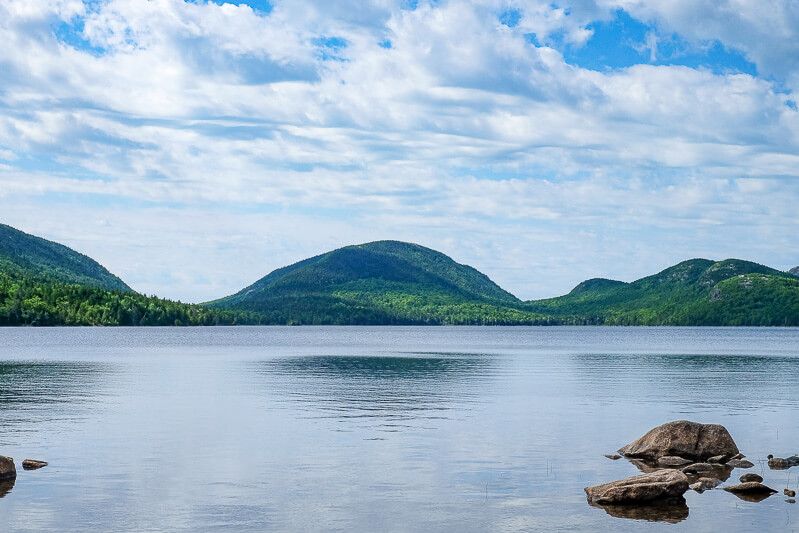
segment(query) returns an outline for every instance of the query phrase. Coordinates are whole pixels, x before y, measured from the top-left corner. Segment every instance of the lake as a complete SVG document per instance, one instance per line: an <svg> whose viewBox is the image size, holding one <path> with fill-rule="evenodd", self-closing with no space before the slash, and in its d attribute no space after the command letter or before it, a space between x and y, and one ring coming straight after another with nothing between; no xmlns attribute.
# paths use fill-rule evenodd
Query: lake
<svg viewBox="0 0 799 533"><path fill-rule="evenodd" d="M799 329L532 327L504 328L462 327L221 327L217 328L152 328L0 329L0 454L15 457L19 474L14 485L0 487L0 530L5 531L463 531L707 531L796 530L799 526L797 506L786 502L781 490L788 484L795 490L799 468L773 472L764 465L767 453L784 456L799 452ZM658 424L679 418L724 424L766 482L781 492L759 503L746 502L722 490L686 494L688 512L667 522L615 517L587 504L583 487L639 473L629 461L603 458ZM51 462L42 470L24 471L19 464L27 457ZM747 471L735 469L731 481Z"/></svg>

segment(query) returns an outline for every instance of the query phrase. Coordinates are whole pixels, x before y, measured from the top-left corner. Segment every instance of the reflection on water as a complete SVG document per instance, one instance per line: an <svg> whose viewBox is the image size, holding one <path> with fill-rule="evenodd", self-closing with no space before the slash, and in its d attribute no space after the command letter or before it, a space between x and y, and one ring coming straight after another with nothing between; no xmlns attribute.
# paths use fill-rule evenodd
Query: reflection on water
<svg viewBox="0 0 799 533"><path fill-rule="evenodd" d="M15 484L15 479L10 480L0 481L0 498L6 497L6 494L10 493L13 488Z"/></svg>
<svg viewBox="0 0 799 533"><path fill-rule="evenodd" d="M103 364L92 362L23 362L0 362L0 409L4 414L0 419L0 444L3 437L3 428L12 427L16 433L34 429L32 424L55 417L73 418L78 415L74 408L82 403L98 401L98 386L105 373ZM69 407L69 414L59 413L59 407Z"/></svg>
<svg viewBox="0 0 799 533"><path fill-rule="evenodd" d="M271 391L313 416L341 419L377 418L386 421L431 420L446 417L445 412L455 408L467 409L466 404L480 400L480 389L476 383L489 379L493 367L492 359L483 355L422 353L408 356L313 356L289 357L255 363L254 370L264 381Z"/></svg>
<svg viewBox="0 0 799 533"><path fill-rule="evenodd" d="M675 524L688 518L689 514L689 508L684 498L680 497L679 498L671 499L643 505L604 505L594 504L593 506L603 509L608 514L616 518L647 521L652 522L663 522Z"/></svg>

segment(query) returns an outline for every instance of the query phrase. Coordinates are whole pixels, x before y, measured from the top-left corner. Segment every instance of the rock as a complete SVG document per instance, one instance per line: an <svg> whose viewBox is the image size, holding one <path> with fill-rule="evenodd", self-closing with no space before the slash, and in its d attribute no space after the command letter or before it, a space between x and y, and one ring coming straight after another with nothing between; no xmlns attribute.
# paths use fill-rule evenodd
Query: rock
<svg viewBox="0 0 799 533"><path fill-rule="evenodd" d="M615 454L606 454L603 456L614 461L621 458L621 455Z"/></svg>
<svg viewBox="0 0 799 533"><path fill-rule="evenodd" d="M602 505L615 504L632 504L670 498L680 497L688 490L688 477L678 470L664 469L647 474L643 474L620 480L600 485L585 488L589 503Z"/></svg>
<svg viewBox="0 0 799 533"><path fill-rule="evenodd" d="M783 458L775 457L772 455L768 455L768 466L772 469L778 470L782 470L790 468L794 466L799 466L799 456L792 456L787 458Z"/></svg>
<svg viewBox="0 0 799 533"><path fill-rule="evenodd" d="M693 490L700 493L714 488L722 482L718 479L705 477L701 477L695 482L688 486Z"/></svg>
<svg viewBox="0 0 799 533"><path fill-rule="evenodd" d="M678 467L690 464L692 461L681 457L675 456L664 456L657 459L657 463L659 466L672 467Z"/></svg>
<svg viewBox="0 0 799 533"><path fill-rule="evenodd" d="M760 475L753 473L748 473L743 475L739 478L741 483L753 482L762 483L763 479Z"/></svg>
<svg viewBox="0 0 799 533"><path fill-rule="evenodd" d="M7 480L12 480L16 478L16 469L14 463L13 458L2 456L0 456L0 480L4 481Z"/></svg>
<svg viewBox="0 0 799 533"><path fill-rule="evenodd" d="M741 453L738 453L731 457L730 456L730 460L734 460L741 459L745 458L745 455Z"/></svg>
<svg viewBox="0 0 799 533"><path fill-rule="evenodd" d="M718 455L708 458L707 461L709 463L720 464L724 463L725 456L723 455Z"/></svg>
<svg viewBox="0 0 799 533"><path fill-rule="evenodd" d="M746 469L751 468L755 465L752 462L745 459L735 459L727 462L726 465L733 468L739 468Z"/></svg>
<svg viewBox="0 0 799 533"><path fill-rule="evenodd" d="M796 502L796 500L792 498L785 499L786 503L795 504Z"/></svg>
<svg viewBox="0 0 799 533"><path fill-rule="evenodd" d="M792 498L796 496L796 492L793 490L785 488L783 492L784 492L784 495Z"/></svg>
<svg viewBox="0 0 799 533"><path fill-rule="evenodd" d="M22 463L23 468L26 470L33 470L41 468L48 465L48 463L44 461L29 459L25 459Z"/></svg>
<svg viewBox="0 0 799 533"><path fill-rule="evenodd" d="M677 456L697 461L702 461L719 455L732 456L740 453L734 441L728 431L723 426L716 424L704 424L683 420L663 424L654 428L638 439L620 449L619 453L625 457L638 458L654 461L663 456Z"/></svg>
<svg viewBox="0 0 799 533"><path fill-rule="evenodd" d="M736 485L724 487L724 490L733 493L740 498L747 501L758 502L776 493L777 491L769 487L758 482L747 482Z"/></svg>

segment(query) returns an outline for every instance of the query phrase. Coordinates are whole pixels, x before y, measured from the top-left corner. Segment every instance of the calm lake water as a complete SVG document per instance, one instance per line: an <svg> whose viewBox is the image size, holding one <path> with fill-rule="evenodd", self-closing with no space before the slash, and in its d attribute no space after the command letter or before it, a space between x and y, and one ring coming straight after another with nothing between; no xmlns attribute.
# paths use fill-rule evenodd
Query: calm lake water
<svg viewBox="0 0 799 533"><path fill-rule="evenodd" d="M763 461L768 453L785 456L799 451L799 329L583 328L239 328L0 329L0 453L14 457L20 473L13 487L0 487L0 531L462 531L644 531L799 531L799 511L780 494L787 483L796 488L799 469L771 472ZM759 503L745 502L722 490L685 494L689 511L675 524L615 517L586 503L583 487L638 473L627 460L612 461L603 457L662 422L683 418L724 424L767 482L781 492ZM23 471L19 464L26 457L48 460L51 465L39 471Z"/></svg>

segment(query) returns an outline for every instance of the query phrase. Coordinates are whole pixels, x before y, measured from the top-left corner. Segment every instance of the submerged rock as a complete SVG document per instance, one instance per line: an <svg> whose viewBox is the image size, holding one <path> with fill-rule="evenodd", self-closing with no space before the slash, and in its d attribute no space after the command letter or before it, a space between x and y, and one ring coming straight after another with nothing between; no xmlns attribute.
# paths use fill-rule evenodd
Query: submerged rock
<svg viewBox="0 0 799 533"><path fill-rule="evenodd" d="M749 473L742 475L739 479L741 483L754 482L762 483L763 479L760 475L753 473Z"/></svg>
<svg viewBox="0 0 799 533"><path fill-rule="evenodd" d="M716 465L708 463L693 463L681 469L683 473L690 474L695 474L707 472L710 472L716 469Z"/></svg>
<svg viewBox="0 0 799 533"><path fill-rule="evenodd" d="M759 482L746 482L738 485L724 487L724 490L733 493L740 498L749 501L757 502L762 500L778 492L777 491Z"/></svg>
<svg viewBox="0 0 799 533"><path fill-rule="evenodd" d="M33 470L41 468L48 465L48 463L44 461L29 459L25 459L22 463L23 468L26 470Z"/></svg>
<svg viewBox="0 0 799 533"><path fill-rule="evenodd" d="M657 463L659 466L672 467L678 467L690 464L693 462L691 460L676 456L664 456L657 459Z"/></svg>
<svg viewBox="0 0 799 533"><path fill-rule="evenodd" d="M681 497L688 489L688 477L678 470L663 469L651 473L643 474L620 480L600 485L585 488L589 503L601 505L618 504L633 504L671 498Z"/></svg>
<svg viewBox="0 0 799 533"><path fill-rule="evenodd" d="M746 469L751 468L755 465L752 462L746 459L734 459L727 462L727 466L734 468L739 468Z"/></svg>
<svg viewBox="0 0 799 533"><path fill-rule="evenodd" d="M13 458L2 456L0 456L0 481L12 480L16 478L16 470Z"/></svg>
<svg viewBox="0 0 799 533"><path fill-rule="evenodd" d="M721 480L715 478L705 477L701 477L695 482L689 485L689 488L697 492L703 492L714 488L720 484Z"/></svg>
<svg viewBox="0 0 799 533"><path fill-rule="evenodd" d="M683 420L667 423L652 429L643 436L620 449L618 453L630 458L637 458L653 461L665 456L676 456L689 459L693 461L703 461L709 458L721 455L726 456L733 456L739 453L737 446L726 428L717 424L704 424Z"/></svg>
<svg viewBox="0 0 799 533"><path fill-rule="evenodd" d="M604 457L605 457L612 460L616 460L621 459L621 455L615 454L605 454Z"/></svg>

